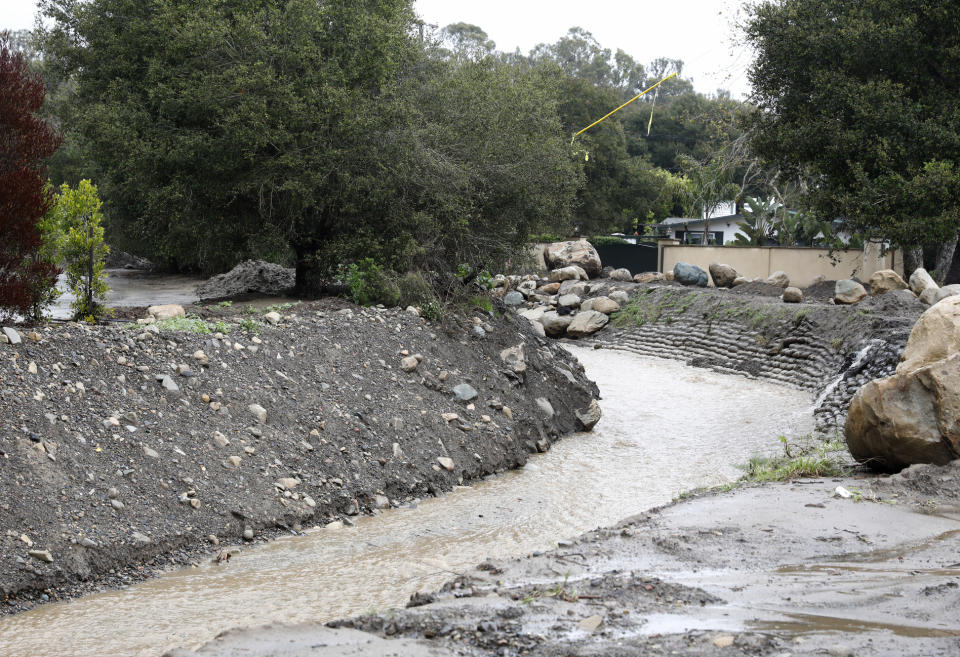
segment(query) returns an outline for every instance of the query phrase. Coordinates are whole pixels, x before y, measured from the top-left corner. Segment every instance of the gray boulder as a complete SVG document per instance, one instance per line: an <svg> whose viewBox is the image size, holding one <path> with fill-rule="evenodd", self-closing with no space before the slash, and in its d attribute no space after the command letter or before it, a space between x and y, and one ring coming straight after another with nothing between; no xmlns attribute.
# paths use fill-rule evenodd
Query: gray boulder
<svg viewBox="0 0 960 657"><path fill-rule="evenodd" d="M509 306L519 306L523 304L525 300L524 296L521 292L515 291L509 291L504 297L504 303Z"/></svg>
<svg viewBox="0 0 960 657"><path fill-rule="evenodd" d="M857 303L869 295L866 290L860 283L847 279L836 281L835 287L834 302L839 305L848 305Z"/></svg>
<svg viewBox="0 0 960 657"><path fill-rule="evenodd" d="M612 280L624 282L633 282L633 277L629 269L624 268L614 269L614 270L610 272L609 277Z"/></svg>
<svg viewBox="0 0 960 657"><path fill-rule="evenodd" d="M569 315L561 315L554 311L548 311L542 315L540 322L543 326L545 333L551 337L555 337L564 334L574 318Z"/></svg>
<svg viewBox="0 0 960 657"><path fill-rule="evenodd" d="M604 327L609 321L609 317L602 313L592 310L588 310L577 314L568 326L566 330L568 335L572 337L581 337L592 334Z"/></svg>
<svg viewBox="0 0 960 657"><path fill-rule="evenodd" d="M673 268L674 280L684 285L690 286L694 285L704 287L708 284L708 273L698 266L683 262L678 262Z"/></svg>

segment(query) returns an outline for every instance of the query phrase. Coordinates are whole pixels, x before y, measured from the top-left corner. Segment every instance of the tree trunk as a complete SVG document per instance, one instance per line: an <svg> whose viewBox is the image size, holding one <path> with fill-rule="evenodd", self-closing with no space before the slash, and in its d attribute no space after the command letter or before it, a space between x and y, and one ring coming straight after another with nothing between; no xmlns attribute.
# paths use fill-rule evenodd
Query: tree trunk
<svg viewBox="0 0 960 657"><path fill-rule="evenodd" d="M947 240L938 246L935 267L932 276L938 285L943 285L951 267L958 240L958 234L954 234L951 239Z"/></svg>
<svg viewBox="0 0 960 657"><path fill-rule="evenodd" d="M903 247L902 252L903 252L904 272L905 278L909 278L916 269L923 267L923 252L922 247L915 245Z"/></svg>

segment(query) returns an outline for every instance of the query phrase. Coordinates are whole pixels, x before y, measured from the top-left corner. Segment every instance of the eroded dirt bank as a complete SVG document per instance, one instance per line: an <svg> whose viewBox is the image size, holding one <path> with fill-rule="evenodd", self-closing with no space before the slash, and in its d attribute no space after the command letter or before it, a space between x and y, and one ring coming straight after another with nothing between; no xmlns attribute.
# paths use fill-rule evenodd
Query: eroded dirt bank
<svg viewBox="0 0 960 657"><path fill-rule="evenodd" d="M484 562L473 572L450 581L439 594L414 596L408 609L319 625L232 630L197 651L173 650L168 656L407 654L411 655L617 655L955 655L959 650L960 515L956 486L960 465L945 466L915 466L894 477L814 480L746 488L688 499L562 543L558 550L521 559ZM837 485L855 492L849 499L834 495Z"/></svg>
<svg viewBox="0 0 960 657"><path fill-rule="evenodd" d="M0 613L16 612L43 601L131 583L171 564L188 564L221 541L257 540L431 495L467 481L523 464L531 451L545 450L562 435L582 428L574 412L588 407L597 393L574 358L503 313L449 318L435 325L405 311L356 308L335 299L288 308L277 326L265 320L262 311L248 314L221 308L204 311L221 336L120 325L101 327L61 324L38 328L20 343L0 346ZM522 366L502 359L501 350L522 346ZM416 371L403 371L404 355L423 355Z"/></svg>

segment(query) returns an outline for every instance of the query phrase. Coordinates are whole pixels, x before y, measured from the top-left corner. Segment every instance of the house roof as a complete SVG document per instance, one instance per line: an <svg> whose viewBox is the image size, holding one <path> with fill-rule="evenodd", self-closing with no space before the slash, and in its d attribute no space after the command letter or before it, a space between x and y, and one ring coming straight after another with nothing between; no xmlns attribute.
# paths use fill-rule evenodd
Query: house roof
<svg viewBox="0 0 960 657"><path fill-rule="evenodd" d="M667 227L681 225L695 226L704 224L705 220L697 218L669 217L658 223L653 225L657 227ZM718 222L729 222L734 220L739 221L744 217L740 214L734 214L715 217L710 218L711 224Z"/></svg>

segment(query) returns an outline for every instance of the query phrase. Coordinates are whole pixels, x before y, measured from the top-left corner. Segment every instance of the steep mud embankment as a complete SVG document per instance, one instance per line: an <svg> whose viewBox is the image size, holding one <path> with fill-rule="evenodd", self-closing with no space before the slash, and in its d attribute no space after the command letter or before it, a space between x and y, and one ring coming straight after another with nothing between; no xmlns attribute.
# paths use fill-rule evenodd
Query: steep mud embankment
<svg viewBox="0 0 960 657"><path fill-rule="evenodd" d="M773 298L742 291L687 288L675 285L655 286L620 284L606 284L620 289L629 288L630 302L614 316L610 325L587 340L596 345L648 355L684 360L688 365L771 380L811 391L816 400L815 414L819 430L827 431L842 425L851 397L866 381L893 373L913 325L925 307L916 300L897 293L889 293L863 301L854 307L819 303L789 304Z"/></svg>
<svg viewBox="0 0 960 657"><path fill-rule="evenodd" d="M205 311L218 334L162 330L132 324L97 327L61 323L24 331L22 343L0 346L0 613L17 612L41 601L129 584L172 564L187 564L222 540L257 540L428 496L462 483L525 463L530 452L547 450L553 441L582 427L574 412L588 408L598 392L574 358L504 312L447 318L438 325L397 309L363 309L329 300L294 307L275 326L262 316L221 309ZM501 351L518 347L505 362Z"/></svg>

